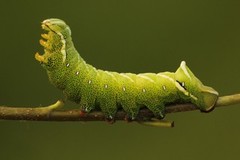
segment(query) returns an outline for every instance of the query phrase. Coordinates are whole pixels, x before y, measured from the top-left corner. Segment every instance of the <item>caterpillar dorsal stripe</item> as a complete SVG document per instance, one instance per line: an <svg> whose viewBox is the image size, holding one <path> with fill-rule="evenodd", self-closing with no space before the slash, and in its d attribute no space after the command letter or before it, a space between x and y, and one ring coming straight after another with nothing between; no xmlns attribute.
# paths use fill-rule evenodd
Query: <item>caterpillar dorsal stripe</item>
<svg viewBox="0 0 240 160"><path fill-rule="evenodd" d="M47 71L51 83L55 86L63 91L67 98L79 104L81 109L85 112L89 112L99 107L105 115L107 119L113 119L115 114L120 107L127 113L129 119L134 119L137 115L141 107L146 107L153 112L156 117L161 118L165 117L165 106L170 103L179 102L190 102L196 105L201 111L209 111L213 108L218 96L218 92L213 89L213 88L203 85L199 79L193 74L184 61L182 61L179 68L174 72L146 73L137 74L129 73L121 73L104 71L96 68L86 63L79 54L75 48L72 40L70 27L63 21L59 19L47 19L42 22L42 27L47 33L43 34L40 43L44 48L44 54L42 55L36 53L35 57Z"/></svg>

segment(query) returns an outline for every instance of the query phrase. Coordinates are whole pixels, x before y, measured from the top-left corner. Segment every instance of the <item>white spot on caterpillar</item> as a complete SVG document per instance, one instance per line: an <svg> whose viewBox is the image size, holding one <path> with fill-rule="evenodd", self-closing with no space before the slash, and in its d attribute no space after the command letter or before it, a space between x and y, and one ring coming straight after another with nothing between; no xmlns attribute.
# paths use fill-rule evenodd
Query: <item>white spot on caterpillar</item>
<svg viewBox="0 0 240 160"><path fill-rule="evenodd" d="M69 67L70 64L68 63L67 62L66 67Z"/></svg>
<svg viewBox="0 0 240 160"><path fill-rule="evenodd" d="M142 91L143 92L145 93L146 91L147 90L143 88Z"/></svg>
<svg viewBox="0 0 240 160"><path fill-rule="evenodd" d="M180 65L180 66L185 74L189 79L191 79L190 75L187 70L186 66L186 62L184 61L182 61Z"/></svg>
<svg viewBox="0 0 240 160"><path fill-rule="evenodd" d="M175 86L176 86L178 90L185 94L187 96L189 96L189 92L188 92L177 82L175 82Z"/></svg>
<svg viewBox="0 0 240 160"><path fill-rule="evenodd" d="M76 74L77 76L79 73L79 71L77 71Z"/></svg>
<svg viewBox="0 0 240 160"><path fill-rule="evenodd" d="M183 88L185 85L185 83L183 81L182 84Z"/></svg>
<svg viewBox="0 0 240 160"><path fill-rule="evenodd" d="M126 91L126 88L124 87L122 87L123 91Z"/></svg>
<svg viewBox="0 0 240 160"><path fill-rule="evenodd" d="M88 84L91 84L92 81L90 80L89 79Z"/></svg>
<svg viewBox="0 0 240 160"><path fill-rule="evenodd" d="M85 109L85 112L89 112L90 110L89 106L88 108L87 106Z"/></svg>
<svg viewBox="0 0 240 160"><path fill-rule="evenodd" d="M106 88L108 88L108 85L106 84L103 86Z"/></svg>
<svg viewBox="0 0 240 160"><path fill-rule="evenodd" d="M137 76L145 79L151 82L155 83L152 79L144 75L138 74Z"/></svg>
<svg viewBox="0 0 240 160"><path fill-rule="evenodd" d="M162 87L164 91L166 90L166 86L164 84Z"/></svg>
<svg viewBox="0 0 240 160"><path fill-rule="evenodd" d="M132 78L131 78L125 74L124 73L120 73L119 75L128 79L132 82L134 82Z"/></svg>

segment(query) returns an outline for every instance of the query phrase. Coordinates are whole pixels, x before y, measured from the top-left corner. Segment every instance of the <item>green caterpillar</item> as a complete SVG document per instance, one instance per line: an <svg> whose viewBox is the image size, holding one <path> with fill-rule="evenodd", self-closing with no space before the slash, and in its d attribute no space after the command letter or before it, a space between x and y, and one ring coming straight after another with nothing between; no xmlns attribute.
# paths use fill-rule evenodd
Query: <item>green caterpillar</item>
<svg viewBox="0 0 240 160"><path fill-rule="evenodd" d="M184 61L182 61L180 66L176 72L148 73L139 74L110 72L97 69L85 62L80 56L73 44L71 36L71 31L68 25L63 21L59 19L47 19L42 22L42 27L47 33L42 35L43 39L40 40L40 44L44 47L44 54L42 55L36 53L35 57L47 71L51 83L58 88L62 90L68 99L79 104L82 111L89 112L95 109L100 108L105 115L107 120L113 120L118 109L121 108L127 113L129 119L135 119L141 107L146 107L153 112L156 117L162 119L165 115L165 105L176 102L190 102L198 106L201 111L210 111L214 106L218 97L218 92L213 89L213 88L203 85L199 79L195 77Z"/></svg>

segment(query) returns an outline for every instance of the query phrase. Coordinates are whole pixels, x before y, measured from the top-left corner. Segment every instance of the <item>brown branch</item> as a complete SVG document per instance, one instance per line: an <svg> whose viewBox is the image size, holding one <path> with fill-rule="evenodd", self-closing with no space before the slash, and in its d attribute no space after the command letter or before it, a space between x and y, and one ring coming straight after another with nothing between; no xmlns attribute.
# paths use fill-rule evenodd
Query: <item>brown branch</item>
<svg viewBox="0 0 240 160"><path fill-rule="evenodd" d="M43 107L26 107L22 108L18 107L14 107L0 106L0 119L5 120L20 120L43 121L104 121L105 119L103 113L99 111L95 111L88 114L83 114L79 109L69 110L63 110L57 109L64 105L62 101L58 101L54 104L49 106ZM219 97L215 107L228 106L234 104L240 103L240 94L234 94L236 95L232 95ZM189 103L187 104L182 104L170 105L166 107L166 113L184 112L187 111L198 110L198 108L194 105ZM155 116L147 109L141 109L136 120L137 121L144 122L147 120L149 120ZM126 115L127 114L123 111L118 111L116 115L115 120L124 120Z"/></svg>

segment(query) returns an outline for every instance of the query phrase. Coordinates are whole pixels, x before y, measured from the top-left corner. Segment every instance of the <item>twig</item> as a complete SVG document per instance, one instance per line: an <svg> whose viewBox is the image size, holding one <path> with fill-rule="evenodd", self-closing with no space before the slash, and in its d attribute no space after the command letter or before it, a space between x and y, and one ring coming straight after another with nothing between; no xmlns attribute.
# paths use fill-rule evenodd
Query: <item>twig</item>
<svg viewBox="0 0 240 160"><path fill-rule="evenodd" d="M5 120L20 120L43 121L104 121L105 119L103 113L99 111L95 111L88 114L83 114L79 109L67 110L62 110L56 109L64 105L63 101L58 101L54 104L49 106L43 107L20 107L14 107L0 106L0 119ZM236 95L232 95L219 97L215 107L228 106L234 104L240 103L240 94L234 94ZM189 103L187 104L180 104L170 105L166 107L166 113L184 112L187 111L198 110L195 105ZM155 116L147 109L141 109L136 120L137 121L144 121L149 120ZM116 115L115 120L125 120L126 113L123 111L118 111Z"/></svg>

